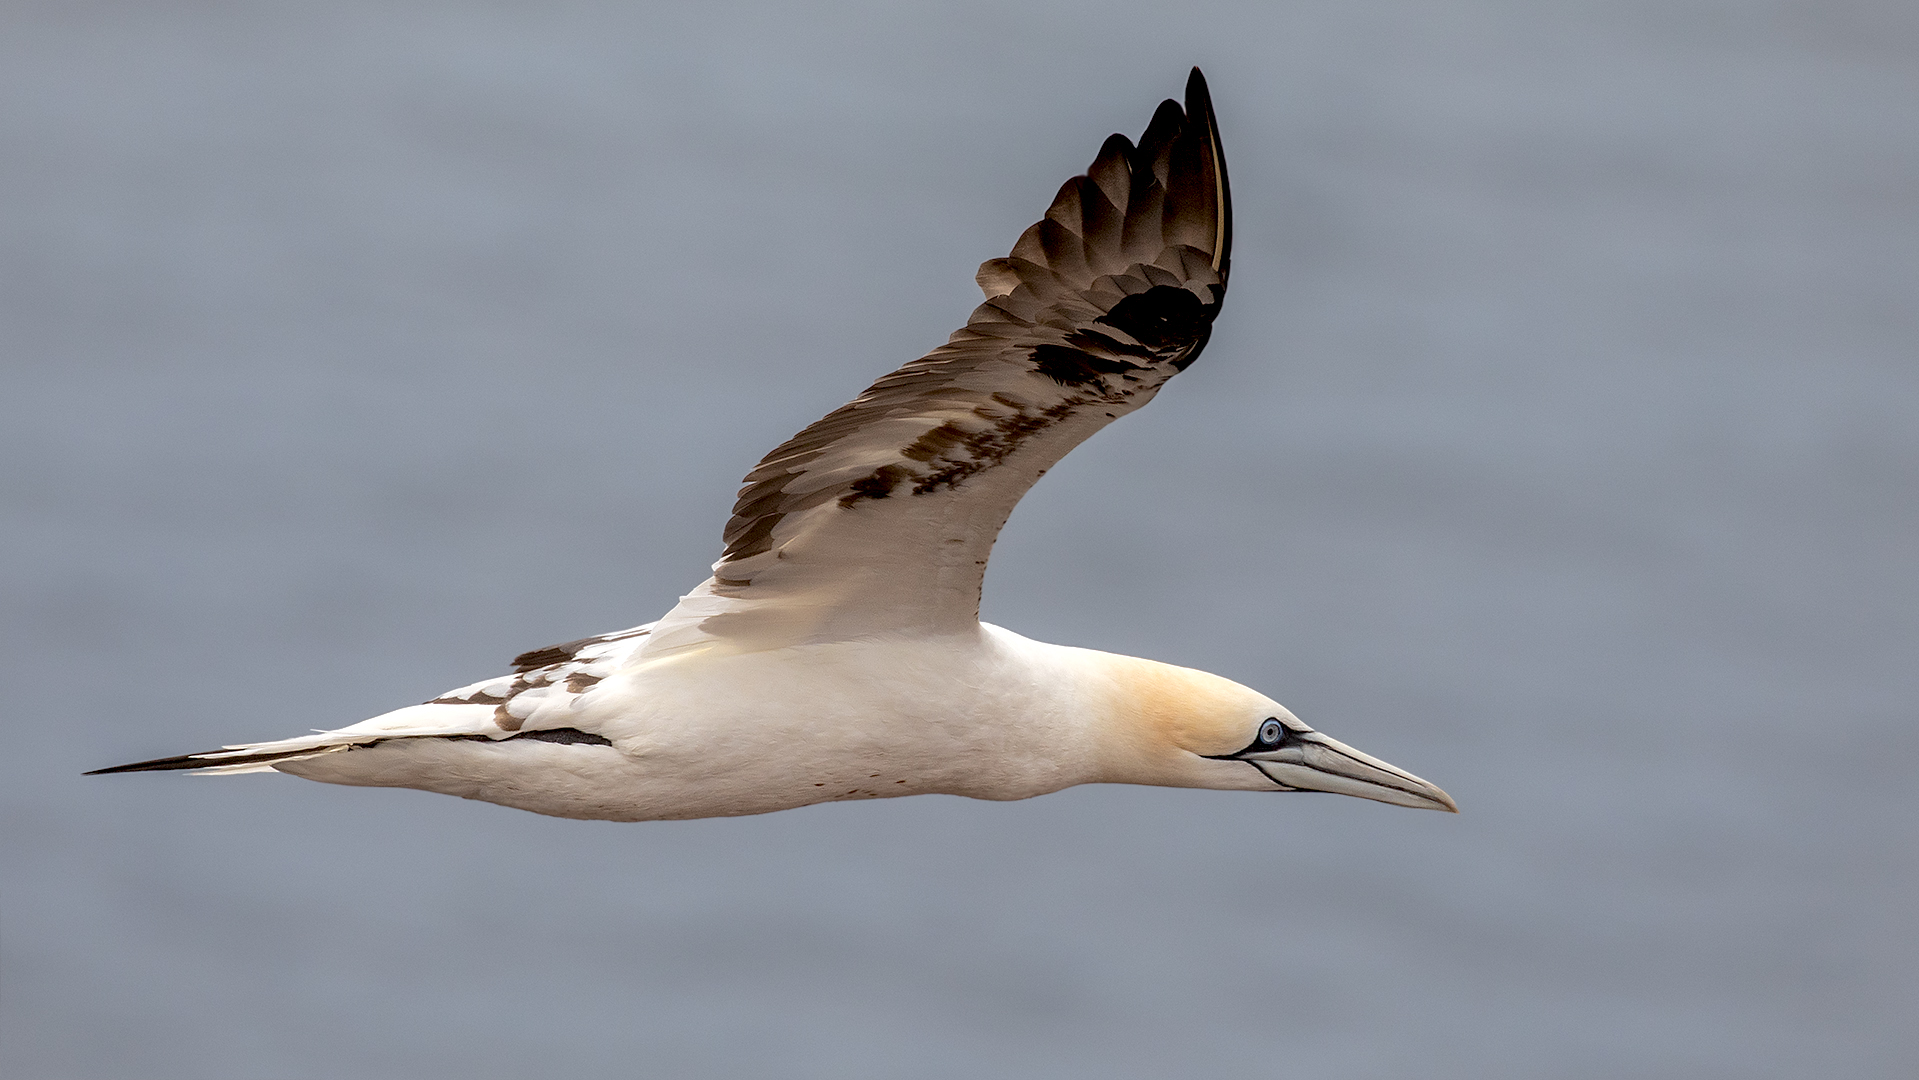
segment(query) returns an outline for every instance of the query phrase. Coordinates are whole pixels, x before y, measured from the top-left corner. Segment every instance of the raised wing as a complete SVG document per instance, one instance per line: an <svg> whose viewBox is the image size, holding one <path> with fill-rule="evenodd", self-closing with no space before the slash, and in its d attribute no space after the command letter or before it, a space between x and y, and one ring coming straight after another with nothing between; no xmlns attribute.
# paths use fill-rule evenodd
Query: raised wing
<svg viewBox="0 0 1919 1080"><path fill-rule="evenodd" d="M976 278L987 298L944 346L880 379L865 392L771 452L748 476L724 535L726 549L713 574L658 625L644 653L654 655L717 639L748 649L896 633L960 631L976 625L984 569L993 543L1016 502L1046 470L1099 428L1150 401L1162 385L1198 357L1223 299L1229 267L1231 222L1228 180L1216 122L1203 76L1193 69L1184 104L1163 101L1136 147L1120 134L1109 137L1085 175L1066 181L1042 220L1024 232L1008 257L983 263Z"/></svg>

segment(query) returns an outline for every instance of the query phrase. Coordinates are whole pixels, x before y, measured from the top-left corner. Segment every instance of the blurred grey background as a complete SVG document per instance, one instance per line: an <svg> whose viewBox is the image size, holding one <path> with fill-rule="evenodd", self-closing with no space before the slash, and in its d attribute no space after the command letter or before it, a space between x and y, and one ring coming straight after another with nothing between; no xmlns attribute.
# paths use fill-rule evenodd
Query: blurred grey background
<svg viewBox="0 0 1919 1080"><path fill-rule="evenodd" d="M0 10L0 681L0 1075L19 1078L1012 1077L1902 1078L1919 1072L1919 726L1919 7L1901 2L881 4L59 3ZM926 797L713 822L569 823L423 793L332 788L287 778L79 777L83 769L348 723L499 671L516 651L652 619L705 574L738 479L766 449L961 325L978 261L1001 254L1112 130L1135 135L1196 62L1210 74L1232 162L1239 227L1232 295L1207 355L1157 401L1072 456L1014 515L988 578L987 617L1032 636L1203 666L1265 689L1317 726L1444 784L1465 808L1459 818L1337 798L1092 787L1008 806Z"/></svg>

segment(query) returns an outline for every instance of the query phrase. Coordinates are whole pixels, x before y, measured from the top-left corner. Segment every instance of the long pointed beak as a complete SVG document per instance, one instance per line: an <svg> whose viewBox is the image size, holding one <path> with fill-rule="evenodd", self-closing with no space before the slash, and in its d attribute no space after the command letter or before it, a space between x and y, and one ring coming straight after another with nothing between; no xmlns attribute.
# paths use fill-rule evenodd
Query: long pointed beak
<svg viewBox="0 0 1919 1080"><path fill-rule="evenodd" d="M1284 788L1344 794L1408 807L1459 812L1453 799L1438 787L1406 771L1315 731L1290 731L1282 744L1270 750L1253 750L1236 756L1256 767Z"/></svg>

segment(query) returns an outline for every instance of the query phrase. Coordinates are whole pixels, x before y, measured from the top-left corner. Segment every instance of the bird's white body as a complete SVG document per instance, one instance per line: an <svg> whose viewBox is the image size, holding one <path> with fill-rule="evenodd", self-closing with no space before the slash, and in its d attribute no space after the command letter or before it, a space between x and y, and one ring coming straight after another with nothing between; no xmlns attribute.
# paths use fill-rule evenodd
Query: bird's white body
<svg viewBox="0 0 1919 1080"><path fill-rule="evenodd" d="M608 739L611 746L514 738L448 739L390 738L351 753L329 753L276 765L282 771L333 783L417 788L492 801L555 816L627 820L754 814L818 803L937 793L1001 800L1029 798L1079 784L1107 781L1181 784L1209 774L1213 764L1193 757L1187 771L1156 764L1127 733L1214 695L1233 696L1233 684L1202 672L1089 650L1036 642L986 623L975 631L941 636L837 642L741 653L713 650L636 660L595 686L576 709L547 718ZM485 706L423 704L335 733L344 736L418 730L434 710L479 710ZM1252 769L1230 774L1249 791L1273 786Z"/></svg>
<svg viewBox="0 0 1919 1080"><path fill-rule="evenodd" d="M1314 732L1272 699L1216 675L1139 659L1039 643L977 621L980 591L990 549L1014 505L1054 463L1103 425L1143 406L1200 354L1225 295L1231 240L1230 196L1217 126L1203 79L1194 70L1184 104L1164 101L1137 145L1112 135L1084 176L1072 178L1006 257L983 264L976 279L986 299L946 344L877 381L858 397L776 448L746 477L713 574L656 623L522 654L515 672L338 730L101 770L281 771L336 784L415 787L566 817L635 820L755 814L823 802L928 793L1017 800L1092 781L1268 791L1327 790L1410 806L1452 809L1451 799L1429 783Z"/></svg>

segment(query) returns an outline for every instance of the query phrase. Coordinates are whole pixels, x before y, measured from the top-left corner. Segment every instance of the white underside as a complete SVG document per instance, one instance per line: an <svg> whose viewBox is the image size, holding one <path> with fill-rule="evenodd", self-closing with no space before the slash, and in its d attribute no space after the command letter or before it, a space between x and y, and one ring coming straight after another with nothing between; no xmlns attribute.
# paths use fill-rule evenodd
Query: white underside
<svg viewBox="0 0 1919 1080"><path fill-rule="evenodd" d="M527 729L569 727L607 738L613 745L562 744L518 737L491 727L493 741L431 737L421 730L422 710L437 710L452 734L486 734L492 709L479 706L417 706L333 735L391 733L380 742L277 763L279 771L329 783L419 788L558 816L626 821L753 814L824 802L938 792L999 800L1026 798L1099 778L1093 720L1106 706L1088 698L1084 671L1105 655L1035 642L983 625L976 633L923 638L841 642L746 653L696 649L632 663L575 700L568 715L545 716Z"/></svg>

